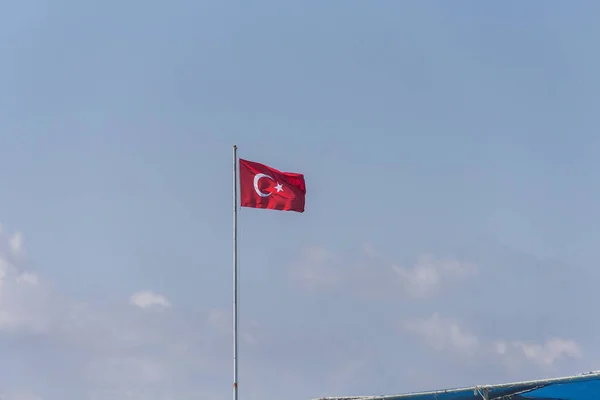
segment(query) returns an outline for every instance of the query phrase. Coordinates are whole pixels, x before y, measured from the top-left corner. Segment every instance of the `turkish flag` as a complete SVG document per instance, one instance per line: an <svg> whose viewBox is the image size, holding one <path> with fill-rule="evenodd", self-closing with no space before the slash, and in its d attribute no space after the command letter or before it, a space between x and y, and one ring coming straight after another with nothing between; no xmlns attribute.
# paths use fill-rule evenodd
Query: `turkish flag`
<svg viewBox="0 0 600 400"><path fill-rule="evenodd" d="M258 208L300 212L304 212L306 190L304 176L298 173L282 172L268 166L262 164L241 159L239 159L240 198L242 207Z"/></svg>

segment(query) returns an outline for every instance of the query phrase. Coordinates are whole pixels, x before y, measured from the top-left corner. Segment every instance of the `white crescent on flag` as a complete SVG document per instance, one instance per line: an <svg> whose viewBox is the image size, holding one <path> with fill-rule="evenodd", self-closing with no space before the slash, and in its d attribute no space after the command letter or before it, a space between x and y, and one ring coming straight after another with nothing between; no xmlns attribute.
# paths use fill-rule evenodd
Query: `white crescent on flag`
<svg viewBox="0 0 600 400"><path fill-rule="evenodd" d="M271 193L267 193L261 192L258 185L261 178L268 178L273 181L273 178L270 176L265 174L259 173L254 176L254 188L257 194L262 197L266 197L270 196Z"/></svg>

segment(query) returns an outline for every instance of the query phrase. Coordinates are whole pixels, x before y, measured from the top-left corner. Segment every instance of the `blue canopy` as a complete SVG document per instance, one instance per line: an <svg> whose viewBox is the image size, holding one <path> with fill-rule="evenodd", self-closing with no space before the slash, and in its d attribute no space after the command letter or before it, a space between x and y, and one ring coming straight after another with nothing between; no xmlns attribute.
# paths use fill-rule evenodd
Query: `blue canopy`
<svg viewBox="0 0 600 400"><path fill-rule="evenodd" d="M388 396L336 397L324 398L319 400L497 400L595 400L600 399L600 372L594 372L576 376L543 380L495 385L486 385L457 389L452 389Z"/></svg>

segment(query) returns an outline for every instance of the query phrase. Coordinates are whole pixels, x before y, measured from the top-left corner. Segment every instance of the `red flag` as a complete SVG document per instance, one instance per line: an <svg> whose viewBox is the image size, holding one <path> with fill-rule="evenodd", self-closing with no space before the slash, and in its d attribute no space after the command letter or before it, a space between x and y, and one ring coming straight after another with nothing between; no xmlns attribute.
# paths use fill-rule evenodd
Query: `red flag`
<svg viewBox="0 0 600 400"><path fill-rule="evenodd" d="M306 190L304 176L298 173L281 172L275 169L265 165L241 159L239 159L240 183L240 189L241 207L247 207L289 211L304 212Z"/></svg>

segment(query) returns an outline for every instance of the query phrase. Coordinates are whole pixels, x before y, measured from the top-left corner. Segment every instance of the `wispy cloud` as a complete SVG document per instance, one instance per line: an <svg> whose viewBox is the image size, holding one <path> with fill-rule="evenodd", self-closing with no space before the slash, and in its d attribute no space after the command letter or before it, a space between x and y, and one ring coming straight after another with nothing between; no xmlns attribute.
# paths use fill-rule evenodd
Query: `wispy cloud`
<svg viewBox="0 0 600 400"><path fill-rule="evenodd" d="M480 350L481 343L478 337L464 329L457 321L440 317L438 313L434 313L431 317L406 321L402 323L402 329L428 344L437 351L450 351L458 353L465 356L472 356L477 354Z"/></svg>
<svg viewBox="0 0 600 400"><path fill-rule="evenodd" d="M12 236L9 241L10 249L11 249L13 253L18 254L22 252L23 250L23 236L22 232L17 232L12 235Z"/></svg>
<svg viewBox="0 0 600 400"><path fill-rule="evenodd" d="M542 342L526 341L508 341L500 340L492 343L494 349L497 354L501 356L506 356L515 355L523 357L527 360L542 366L548 366L563 358L571 358L578 359L582 357L583 353L579 344L574 340L554 337Z"/></svg>
<svg viewBox="0 0 600 400"><path fill-rule="evenodd" d="M206 313L199 319L191 320L176 310L165 296L149 291L140 291L130 296L129 301L134 307L146 310L154 308L170 308L174 312L157 314L136 312L134 308L127 307L126 299L116 306L106 307L96 304L90 304L67 298L57 292L46 281L13 258L13 236L0 234L0 335L5 335L5 340L15 340L24 343L19 349L21 359L34 360L21 371L21 375L30 377L46 375L51 371L38 370L45 364L40 360L54 358L50 354L59 351L61 356L53 361L52 374L64 383L69 382L69 390L75 397L91 399L100 397L110 388L111 398L120 399L143 398L158 399L169 393L177 393L173 385L183 385L182 398L188 393L200 393L200 387L207 382L196 377L197 383L187 380L189 375L214 379L214 374L225 373L224 364L215 354L215 348L226 347L229 335L214 329L215 317ZM39 390L39 380L33 379L30 387L12 386L4 380L0 396L5 399L24 400L45 398ZM27 355L27 342L36 348L35 354ZM6 349L4 359L10 359Z"/></svg>
<svg viewBox="0 0 600 400"><path fill-rule="evenodd" d="M403 344L386 342L388 346L402 346L404 353L423 360L426 354L430 362L452 365L457 370L479 367L478 371L494 371L501 376L521 378L517 373L540 371L551 374L574 362L584 362L586 354L580 335L569 336L569 332L555 328L563 315L571 319L570 314L549 314L547 307L539 303L539 298L530 298L524 290L544 292L540 287L527 284L530 280L538 282L540 277L530 259L522 259L505 249L490 260L474 252L477 262L469 261L468 252L463 252L463 257L438 257L431 254L420 254L413 263L397 263L387 259L370 244L346 253L328 251L322 247L309 248L290 267L292 282L307 296L321 298L323 302L343 296L344 304L352 304L352 312L341 306L336 311L346 315L329 317L334 325L347 327L343 331L355 336L362 330L373 331L373 340L383 340L393 320L399 323ZM535 318L525 318L519 310L527 306L536 308ZM538 329L540 321L545 321L547 329ZM383 362L378 359L371 359L367 364ZM339 366L341 377L345 368ZM498 298L497 293L507 294ZM349 360L365 360L360 357ZM503 263L496 266L499 259ZM562 272L555 270L554 275Z"/></svg>
<svg viewBox="0 0 600 400"><path fill-rule="evenodd" d="M420 255L412 266L402 266L385 259L372 245L365 245L359 250L351 254L344 255L332 252L322 247L311 247L306 249L300 259L292 264L290 271L292 277L299 285L309 290L345 290L359 294L370 294L393 293L394 296L402 295L410 297L423 298L435 296L446 287L450 287L475 275L478 270L476 265L454 259L441 259L429 254Z"/></svg>
<svg viewBox="0 0 600 400"><path fill-rule="evenodd" d="M130 296L130 303L133 305L143 309L147 309L153 307L157 307L170 308L171 304L164 295L157 294L151 291L141 291L135 293Z"/></svg>
<svg viewBox="0 0 600 400"><path fill-rule="evenodd" d="M44 302L46 294L45 289L40 287L39 282L39 278L35 273L29 272L21 272L11 261L8 257L0 255L0 331L5 330L22 330L43 331L49 328L52 318L53 311L48 304Z"/></svg>
<svg viewBox="0 0 600 400"><path fill-rule="evenodd" d="M439 384L440 377L429 369L430 364L442 365L452 358L455 373L477 367L477 371L543 371L572 360L586 360L585 346L578 339L549 331L543 334L521 333L521 328L512 331L495 326L491 334L486 328L497 323L502 316L493 310L479 318L457 308L442 308L450 299L469 298L461 289L449 297L438 296L466 284L477 287L481 266L451 258L420 256L406 268L385 260L370 247L360 249L357 256L330 252L318 247L308 250L289 272L304 298L297 313L268 314L259 322L251 312L245 313L240 334L244 388L253 394L252 400L287 393L289 387L300 387L303 381L317 382L298 390L296 398L314 398L324 394L354 391L367 394L379 387L393 392L400 384L409 391L415 382ZM209 305L199 310L186 310L170 300L168 295L145 290L126 295L115 304L82 302L58 292L47 277L30 270L24 260L25 253L15 257L9 242L14 235L0 234L0 334L11 347L3 349L7 361L12 353L26 364L18 374L32 379L30 384L1 381L6 390L0 393L9 399L28 395L51 399L51 385L32 378L52 372L56 385L68 382L76 398L91 400L107 398L161 400L167 398L227 398L230 385L231 341L231 310ZM13 371L12 362L0 360L0 371ZM412 361L400 365L390 348ZM340 293L350 295L337 304ZM431 308L439 306L441 311L432 313ZM52 366L44 365L45 360L53 360ZM147 312L154 309L168 312Z"/></svg>
<svg viewBox="0 0 600 400"><path fill-rule="evenodd" d="M397 266L392 266L393 270L398 274L401 283L404 289L416 297L427 297L435 294L443 284L451 284L461 279L468 278L477 273L477 268L474 264L460 262L456 260L437 259L431 255L421 255L415 265L409 268Z"/></svg>
<svg viewBox="0 0 600 400"><path fill-rule="evenodd" d="M575 340L556 337L552 337L544 341L527 341L515 340L509 341L501 339L493 340L483 340L464 326L459 320L441 317L437 312L428 317L405 321L401 325L401 330L438 352L451 352L454 356L459 357L486 359L495 358L497 363L502 364L512 369L520 367L524 362L536 364L543 367L552 365L559 360L565 358L578 359L582 357L582 351L579 344Z"/></svg>

